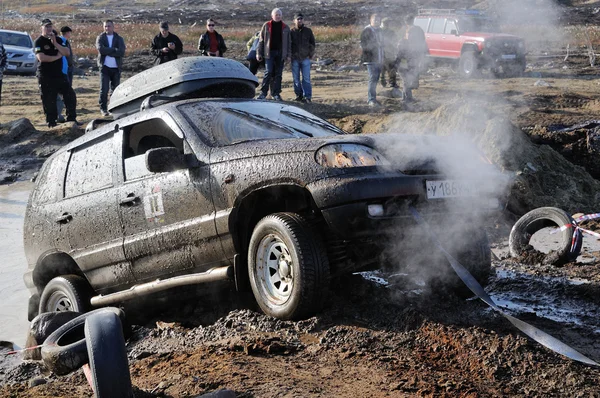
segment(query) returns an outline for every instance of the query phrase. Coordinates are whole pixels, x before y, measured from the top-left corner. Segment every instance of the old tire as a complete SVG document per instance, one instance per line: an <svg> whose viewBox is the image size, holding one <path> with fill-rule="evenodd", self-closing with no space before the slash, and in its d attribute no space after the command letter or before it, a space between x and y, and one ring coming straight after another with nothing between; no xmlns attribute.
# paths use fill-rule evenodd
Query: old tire
<svg viewBox="0 0 600 398"><path fill-rule="evenodd" d="M477 54L473 51L466 51L461 54L459 62L459 73L461 77L468 79L478 76L479 72L479 60Z"/></svg>
<svg viewBox="0 0 600 398"><path fill-rule="evenodd" d="M294 213L277 213L265 217L259 221L253 231L248 250L248 268L251 287L257 302L265 314L281 319L300 319L310 316L320 309L329 284L329 264L323 243L304 218Z"/></svg>
<svg viewBox="0 0 600 398"><path fill-rule="evenodd" d="M87 318L92 315L102 312L112 312L116 314L124 321L125 317L124 312L117 308L110 307L95 310L81 315L66 323L48 336L44 342L41 351L42 359L46 367L57 375L65 375L79 368L88 362L88 356L84 330L84 325Z"/></svg>
<svg viewBox="0 0 600 398"><path fill-rule="evenodd" d="M528 245L534 233L546 227L556 227L569 226L556 234L560 237L559 248L555 251L559 259L553 263L559 265L567 263L575 260L581 251L582 241L582 236L579 232L573 240L574 233L573 220L571 216L561 209L552 207L541 207L533 210L527 213L518 220L513 227L510 233L509 240L509 248L511 256L518 257Z"/></svg>
<svg viewBox="0 0 600 398"><path fill-rule="evenodd" d="M129 367L124 338L122 330L122 325L118 315L109 311L94 313L86 319L84 330L92 378L93 389L97 398L128 398L133 396Z"/></svg>
<svg viewBox="0 0 600 398"><path fill-rule="evenodd" d="M77 312L87 312L91 307L90 301L93 290L85 278L75 275L63 275L52 279L44 288L43 292L40 298L39 309L39 313L50 312L72 311Z"/></svg>

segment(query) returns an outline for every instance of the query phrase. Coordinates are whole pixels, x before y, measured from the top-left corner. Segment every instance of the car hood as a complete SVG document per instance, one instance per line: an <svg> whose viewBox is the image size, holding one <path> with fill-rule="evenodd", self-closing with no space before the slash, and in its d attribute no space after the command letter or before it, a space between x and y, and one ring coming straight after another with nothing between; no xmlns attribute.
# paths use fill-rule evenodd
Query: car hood
<svg viewBox="0 0 600 398"><path fill-rule="evenodd" d="M483 40L491 38L497 38L515 40L521 40L521 38L517 36L508 34L501 33L479 32L466 32L461 34L462 37L471 37L477 39Z"/></svg>
<svg viewBox="0 0 600 398"><path fill-rule="evenodd" d="M8 52L26 54L33 53L33 49L25 47L16 46L8 45L4 45L5 50Z"/></svg>

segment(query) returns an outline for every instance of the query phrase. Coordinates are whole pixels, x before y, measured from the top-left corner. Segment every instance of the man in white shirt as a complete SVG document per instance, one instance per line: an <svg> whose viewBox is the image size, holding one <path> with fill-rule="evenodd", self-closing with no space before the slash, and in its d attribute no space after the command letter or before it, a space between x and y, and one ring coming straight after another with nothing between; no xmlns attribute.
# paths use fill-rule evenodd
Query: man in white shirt
<svg viewBox="0 0 600 398"><path fill-rule="evenodd" d="M100 109L103 116L108 116L107 106L109 85L111 92L119 85L122 65L122 61L126 48L123 38L114 31L114 22L107 19L104 23L104 32L97 37L96 42L96 47L98 51L98 67L100 68L101 86L99 101Z"/></svg>

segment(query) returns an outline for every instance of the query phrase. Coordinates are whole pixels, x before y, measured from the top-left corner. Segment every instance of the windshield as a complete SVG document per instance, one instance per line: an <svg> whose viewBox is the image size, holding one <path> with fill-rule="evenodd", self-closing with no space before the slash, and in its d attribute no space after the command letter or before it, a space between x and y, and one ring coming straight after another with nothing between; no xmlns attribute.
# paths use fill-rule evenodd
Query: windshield
<svg viewBox="0 0 600 398"><path fill-rule="evenodd" d="M458 19L460 33L471 32L483 32L496 33L500 32L499 28L496 22L490 18L476 17L464 17Z"/></svg>
<svg viewBox="0 0 600 398"><path fill-rule="evenodd" d="M233 102L229 104L203 103L187 103L178 107L188 120L198 127L199 132L214 146L226 146L248 141L273 139L322 137L345 134L344 131L321 119L299 108L278 104L271 104L251 101L253 102Z"/></svg>
<svg viewBox="0 0 600 398"><path fill-rule="evenodd" d="M0 32L0 41L3 45L7 45L20 47L31 48L33 47L31 39L28 35L8 32Z"/></svg>

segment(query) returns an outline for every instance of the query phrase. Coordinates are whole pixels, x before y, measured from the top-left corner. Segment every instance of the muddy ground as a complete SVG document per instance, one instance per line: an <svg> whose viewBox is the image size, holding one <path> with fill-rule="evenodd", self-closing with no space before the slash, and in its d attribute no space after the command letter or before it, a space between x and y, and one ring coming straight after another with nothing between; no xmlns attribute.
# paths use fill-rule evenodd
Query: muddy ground
<svg viewBox="0 0 600 398"><path fill-rule="evenodd" d="M430 291L427 284L396 271L348 276L333 282L322 313L302 322L284 322L260 315L250 295L237 295L228 285L202 292L184 291L178 296L152 296L148 302L130 303L126 309L136 327L127 343L132 380L138 397L168 396L177 397L194 396L227 387L241 397L345 396L349 397L422 396L600 396L600 369L573 362L533 342L479 300L465 300ZM354 42L320 46L322 56L342 61L313 72L314 103L303 107L355 133L375 133L393 129L393 118L399 115L435 120L436 110L446 104L467 103L476 111L491 111L505 115L512 125L523 130L534 143L551 147L598 179L598 153L594 152L600 106L600 70L590 67L585 57L557 58L529 58L525 77L497 80L487 75L471 81L459 80L448 66L433 66L423 75L415 104L408 105L390 95L390 89L378 87L382 108L374 110L366 106L366 72L335 72L338 67L352 60L347 54L356 51ZM492 241L494 273L486 290L507 312L548 332L596 361L600 360L600 247L592 237L584 236L584 252L576 262L560 266L522 263L508 257L507 236L518 215L507 211L485 222ZM0 180L30 179L46 156L84 131L70 124L49 130L45 127L35 78L7 76L3 83L3 102L0 111ZM93 395L81 371L60 378L49 373L37 362L21 362L18 357L5 357L0 370L0 396L30 397L89 396ZM97 98L99 77L85 68L86 74L75 79L80 122L99 117ZM128 73L144 68L151 60L142 53L130 56ZM290 100L294 97L289 70L284 73L283 99ZM237 43L233 57L243 59L243 43ZM599 223L589 223L589 229L600 231Z"/></svg>

